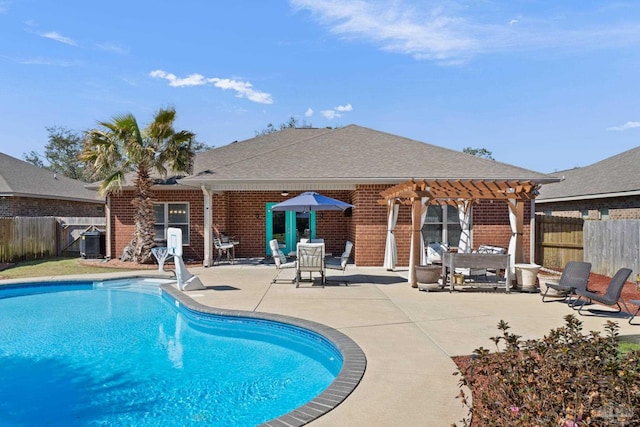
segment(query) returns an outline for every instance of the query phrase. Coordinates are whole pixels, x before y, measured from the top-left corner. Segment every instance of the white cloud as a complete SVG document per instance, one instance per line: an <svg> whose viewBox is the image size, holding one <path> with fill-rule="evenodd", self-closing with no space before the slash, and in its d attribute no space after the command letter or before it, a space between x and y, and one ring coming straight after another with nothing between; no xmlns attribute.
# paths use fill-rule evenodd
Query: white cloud
<svg viewBox="0 0 640 427"><path fill-rule="evenodd" d="M105 51L122 55L126 55L129 54L129 48L125 47L123 47L115 43L109 42L106 42L102 43L96 44L96 47L101 50Z"/></svg>
<svg viewBox="0 0 640 427"><path fill-rule="evenodd" d="M350 104L336 106L333 109L320 111L320 114L326 118L326 119L331 120L335 118L342 117L341 113L345 112L349 112L353 110L352 104L348 103ZM310 110L313 112L313 110L309 109Z"/></svg>
<svg viewBox="0 0 640 427"><path fill-rule="evenodd" d="M624 124L619 126L615 126L607 128L607 130L612 131L623 131L635 128L640 128L640 122L636 121L629 121Z"/></svg>
<svg viewBox="0 0 640 427"><path fill-rule="evenodd" d="M68 37L62 35L56 32L50 31L52 32L49 32L41 33L40 36L56 41L73 46L77 46L77 43L72 39Z"/></svg>
<svg viewBox="0 0 640 427"><path fill-rule="evenodd" d="M77 61L65 61L40 57L36 57L32 58L20 59L15 62L25 65L44 65L49 66L70 67L74 67L81 66L83 62Z"/></svg>
<svg viewBox="0 0 640 427"><path fill-rule="evenodd" d="M340 113L339 115L335 110L323 110L319 112L321 113L320 114L326 118L326 119L331 120L337 117L341 117Z"/></svg>
<svg viewBox="0 0 640 427"><path fill-rule="evenodd" d="M640 26L630 17L625 21L606 20L601 9L581 10L576 15L585 19L558 20L553 5L539 8L525 20L519 16L513 17L513 7L508 3L492 2L491 7L487 6L493 13L484 13L479 5L472 8L460 1L432 2L413 0L396 0L392 2L381 0L288 0L294 9L309 11L315 19L335 34L346 39L353 39L370 43L386 51L412 56L419 60L429 60L448 65L457 65L467 62L472 56L484 53L564 48L579 49L596 49L615 46L636 46L640 41Z"/></svg>
<svg viewBox="0 0 640 427"><path fill-rule="evenodd" d="M314 110L312 108L308 108L305 113L305 117L312 117L314 113Z"/></svg>
<svg viewBox="0 0 640 427"><path fill-rule="evenodd" d="M268 93L254 89L250 82L246 82L223 78L216 78L218 77L209 78L197 73L192 74L184 78L179 78L174 74L161 70L153 70L149 75L154 78L159 78L168 80L170 86L175 87L200 86L210 84L223 90L232 90L236 92L236 96L240 98L246 98L254 102L264 104L273 104L272 96Z"/></svg>

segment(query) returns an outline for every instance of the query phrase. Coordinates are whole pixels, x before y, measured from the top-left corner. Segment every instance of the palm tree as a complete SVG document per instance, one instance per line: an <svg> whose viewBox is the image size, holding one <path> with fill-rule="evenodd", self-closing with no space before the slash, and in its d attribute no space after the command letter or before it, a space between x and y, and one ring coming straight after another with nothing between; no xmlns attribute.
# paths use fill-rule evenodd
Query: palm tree
<svg viewBox="0 0 640 427"><path fill-rule="evenodd" d="M154 172L162 177L166 177L168 170L178 173L191 173L194 154L193 145L195 141L195 134L186 130L176 131L173 126L176 114L175 109L159 109L154 119L145 129L141 131L135 117L131 114L116 116L109 122L98 122L99 128L87 131L83 149L79 157L93 172L95 176L107 176L101 181L100 190L102 195L121 190L126 173L133 171L135 175L134 183L136 194L132 202L136 210L134 215L135 231L131 241L123 253L123 259L141 263L151 263L151 250L154 246L154 219L152 187L154 181L151 177Z"/></svg>

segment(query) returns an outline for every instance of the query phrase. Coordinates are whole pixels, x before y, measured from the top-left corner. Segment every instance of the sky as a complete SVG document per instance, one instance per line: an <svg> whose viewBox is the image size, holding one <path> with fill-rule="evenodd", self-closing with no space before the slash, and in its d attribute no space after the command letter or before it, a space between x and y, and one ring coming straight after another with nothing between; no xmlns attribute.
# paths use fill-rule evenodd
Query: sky
<svg viewBox="0 0 640 427"><path fill-rule="evenodd" d="M139 0L99 2L86 1L0 0L0 152L19 158L32 151L43 154L51 126L81 133L117 116L131 112L144 127L160 108L174 107L177 112L176 129L194 131L198 141L216 147L251 138L271 124L277 127L294 117L302 126L339 127L354 124L460 151L467 147L488 149L496 160L539 172L549 173L591 164L640 145L640 0L448 0L185 0L177 2Z"/></svg>

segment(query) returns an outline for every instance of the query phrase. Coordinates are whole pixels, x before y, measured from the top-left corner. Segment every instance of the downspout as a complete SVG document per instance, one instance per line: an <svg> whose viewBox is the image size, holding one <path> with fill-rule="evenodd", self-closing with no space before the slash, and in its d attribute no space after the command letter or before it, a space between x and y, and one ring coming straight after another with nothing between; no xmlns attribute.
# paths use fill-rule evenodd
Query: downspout
<svg viewBox="0 0 640 427"><path fill-rule="evenodd" d="M536 254L536 246L535 235L536 231L535 210L535 201L531 201L530 204L530 257L529 261L531 264L535 264Z"/></svg>
<svg viewBox="0 0 640 427"><path fill-rule="evenodd" d="M210 267L212 264L212 237L212 222L211 201L212 199L211 194L204 185L201 185L201 189L203 193L204 217L204 248L203 267Z"/></svg>
<svg viewBox="0 0 640 427"><path fill-rule="evenodd" d="M112 231L111 222L110 193L108 193L106 197L105 210L106 223L105 226L105 240L106 244L105 245L106 259L112 259Z"/></svg>

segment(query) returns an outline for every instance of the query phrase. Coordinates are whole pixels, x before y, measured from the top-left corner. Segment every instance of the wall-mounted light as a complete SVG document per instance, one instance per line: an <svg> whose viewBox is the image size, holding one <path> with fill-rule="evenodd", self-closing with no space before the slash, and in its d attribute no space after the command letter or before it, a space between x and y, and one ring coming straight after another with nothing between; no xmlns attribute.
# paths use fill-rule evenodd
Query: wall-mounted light
<svg viewBox="0 0 640 427"><path fill-rule="evenodd" d="M258 213L256 213L255 216L256 219L260 219L260 214Z"/></svg>
<svg viewBox="0 0 640 427"><path fill-rule="evenodd" d="M286 197L289 195L288 191L284 190L286 191L282 191L281 194L281 196Z"/></svg>

